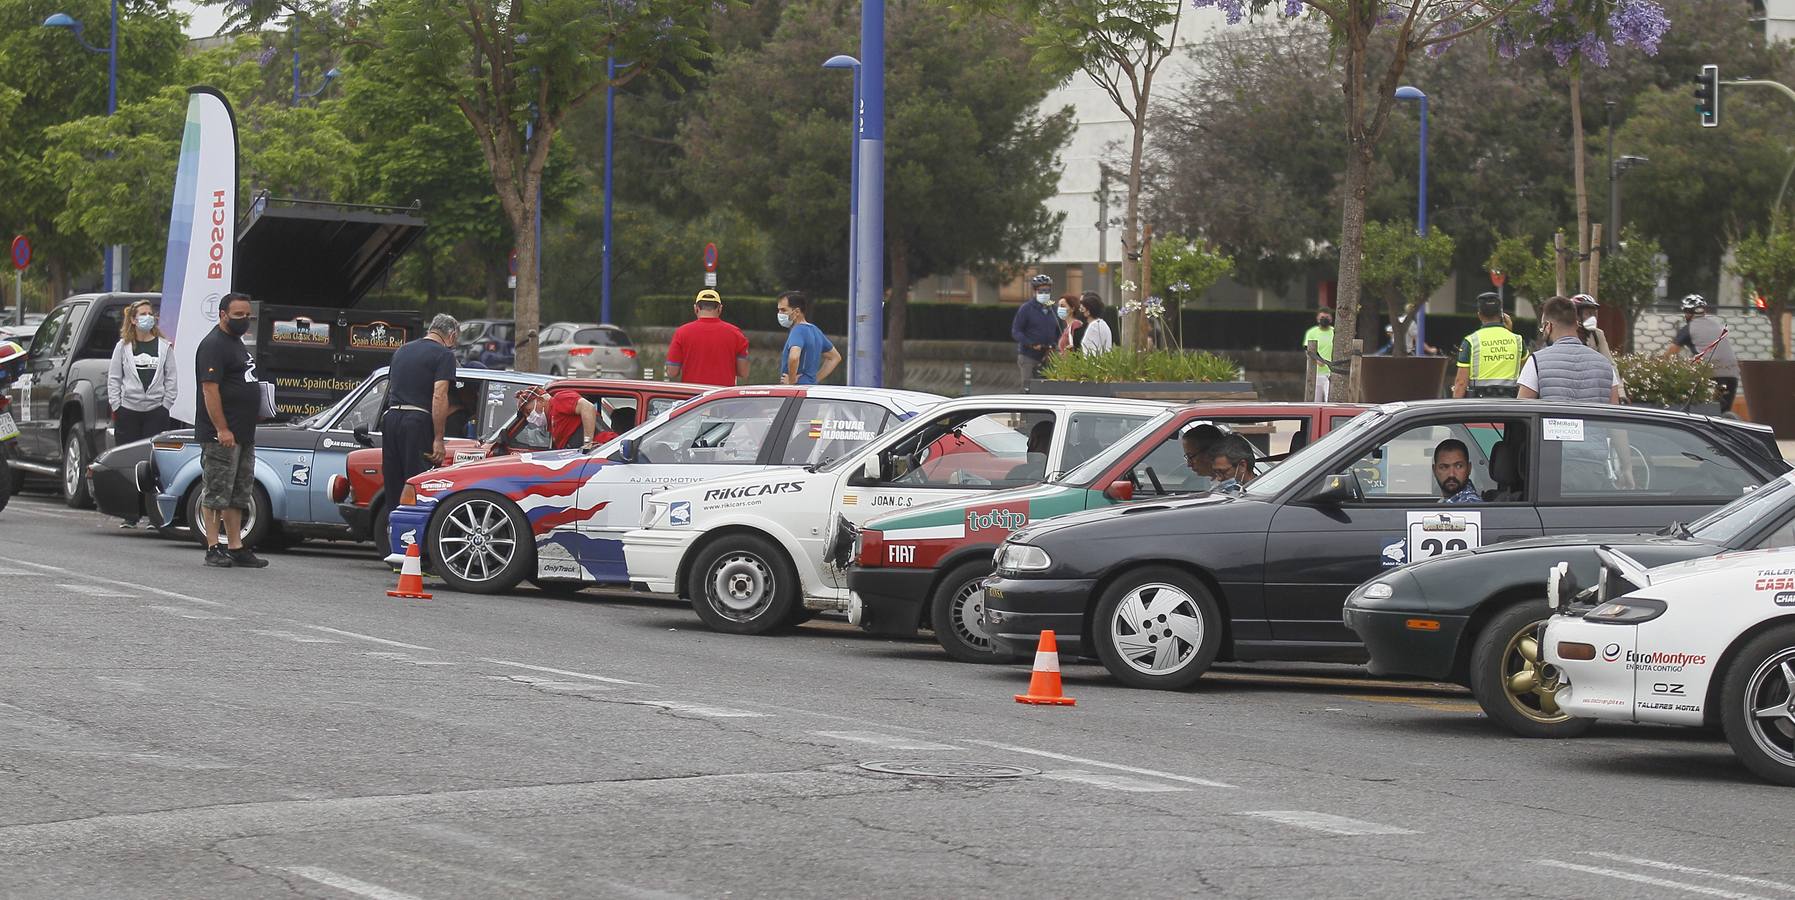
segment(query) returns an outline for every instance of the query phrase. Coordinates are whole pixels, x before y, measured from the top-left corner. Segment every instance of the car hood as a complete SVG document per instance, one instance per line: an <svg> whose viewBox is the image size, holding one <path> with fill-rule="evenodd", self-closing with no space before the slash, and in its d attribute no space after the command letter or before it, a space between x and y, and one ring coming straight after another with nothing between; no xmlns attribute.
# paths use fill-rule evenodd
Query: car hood
<svg viewBox="0 0 1795 900"><path fill-rule="evenodd" d="M557 472L586 471L593 467L610 464L609 460L576 450L557 450L499 456L471 461L430 470L407 481L424 492L436 494L446 490L464 488L497 478L516 479L526 473L544 480L552 479Z"/></svg>
<svg viewBox="0 0 1795 900"><path fill-rule="evenodd" d="M1764 550L1726 552L1714 556L1663 565L1649 570L1654 588L1660 584L1696 577L1717 575L1741 569L1754 570L1761 568L1795 569L1795 548L1777 548Z"/></svg>
<svg viewBox="0 0 1795 900"><path fill-rule="evenodd" d="M1010 540L1026 544L1048 535L1088 526L1100 527L1123 520L1149 528L1169 515L1178 515L1176 526L1169 525L1163 530L1190 533L1234 530L1226 515L1216 516L1214 528L1202 526L1187 513L1197 510L1220 512L1226 508L1245 503L1259 505L1261 501L1234 495L1203 493L1177 499L1137 502L1066 514L1029 525L1015 533Z"/></svg>
<svg viewBox="0 0 1795 900"><path fill-rule="evenodd" d="M1044 483L1025 487L959 497L918 505L878 516L867 521L864 527L873 530L887 530L931 524L938 520L959 521L967 508L1010 507L1064 497L1070 494L1082 494L1087 488L1049 483Z"/></svg>
<svg viewBox="0 0 1795 900"><path fill-rule="evenodd" d="M1558 535L1488 544L1470 552L1476 555L1534 549L1561 549L1569 547L1607 546L1625 552L1626 548L1655 548L1708 547L1718 551L1717 546L1693 539L1650 533L1628 534L1597 534ZM1426 565L1434 560L1428 560L1414 565Z"/></svg>

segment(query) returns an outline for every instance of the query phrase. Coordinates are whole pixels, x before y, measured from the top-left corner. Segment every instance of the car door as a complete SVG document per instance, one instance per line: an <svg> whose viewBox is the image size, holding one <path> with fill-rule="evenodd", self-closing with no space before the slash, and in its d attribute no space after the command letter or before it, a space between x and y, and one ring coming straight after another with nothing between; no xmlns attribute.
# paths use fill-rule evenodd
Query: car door
<svg viewBox="0 0 1795 900"><path fill-rule="evenodd" d="M1696 423L1672 420L1642 421L1598 414L1544 419L1540 513L1546 533L1652 532L1674 521L1690 522L1756 488L1763 479L1731 451L1695 428Z"/></svg>
<svg viewBox="0 0 1795 900"><path fill-rule="evenodd" d="M782 396L733 396L698 405L646 432L635 443L635 460L625 463L618 454L592 470L576 491L575 502L582 514L578 519L556 528L546 541L559 547L540 550L548 558L565 551L599 581L627 582L621 539L622 534L639 526L644 497L654 490L769 467L776 427L782 423L793 398Z"/></svg>
<svg viewBox="0 0 1795 900"><path fill-rule="evenodd" d="M20 424L19 450L26 458L41 462L53 462L61 458L60 435L61 408L67 385L68 364L74 338L89 306L85 301L63 305L54 310L39 329L34 339L22 389L24 402L20 406L27 411L27 419Z"/></svg>
<svg viewBox="0 0 1795 900"><path fill-rule="evenodd" d="M1367 436L1324 468L1275 512L1266 541L1264 599L1274 641L1354 645L1358 638L1342 623L1341 608L1350 590L1385 569L1410 561L1502 541L1540 535L1542 528L1528 463L1538 455L1533 425L1527 418L1469 413L1393 422ZM1489 498L1486 502L1445 504L1433 471L1433 458L1449 440L1464 446L1472 464L1471 482ZM1363 493L1360 499L1332 503L1307 499L1334 473L1352 473ZM1492 458L1516 453L1519 480L1500 483L1492 475ZM1509 468L1498 461L1497 474Z"/></svg>
<svg viewBox="0 0 1795 900"><path fill-rule="evenodd" d="M363 446L356 438L357 429L365 427L374 447L379 447L381 440L381 419L388 387L387 377L383 374L374 377L360 387L359 392L307 447L298 447L273 454L260 447L257 454L274 469L276 477L284 479L287 495L287 512L289 520L332 524L342 523L341 514L326 493L333 475L347 475L347 454Z"/></svg>

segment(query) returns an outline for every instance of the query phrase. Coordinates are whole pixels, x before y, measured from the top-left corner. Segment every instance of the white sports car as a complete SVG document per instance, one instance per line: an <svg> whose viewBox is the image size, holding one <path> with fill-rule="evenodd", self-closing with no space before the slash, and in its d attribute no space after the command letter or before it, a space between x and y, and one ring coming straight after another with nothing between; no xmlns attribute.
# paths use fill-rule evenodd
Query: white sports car
<svg viewBox="0 0 1795 900"><path fill-rule="evenodd" d="M1545 664L1513 676L1540 679L1540 693L1573 716L1638 722L1721 727L1738 757L1758 776L1795 787L1795 548L1732 553L1647 570L1625 554L1603 548L1602 583L1578 594L1564 566L1552 573L1550 595L1557 610L1547 621L1534 657Z"/></svg>

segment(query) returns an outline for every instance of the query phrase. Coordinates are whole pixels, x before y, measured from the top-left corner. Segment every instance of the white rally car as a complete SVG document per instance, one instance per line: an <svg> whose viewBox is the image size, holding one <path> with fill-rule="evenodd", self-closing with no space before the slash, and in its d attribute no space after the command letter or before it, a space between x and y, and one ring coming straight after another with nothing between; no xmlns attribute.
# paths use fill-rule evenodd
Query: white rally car
<svg viewBox="0 0 1795 900"><path fill-rule="evenodd" d="M803 469L733 476L663 491L646 498L642 529L623 535L624 552L630 580L655 592L674 593L692 601L700 618L713 630L760 635L798 622L811 610L845 610L851 606L845 564L828 553L840 521L855 525L895 509L1038 483L1072 469L1169 408L1163 402L1043 395L960 397L943 403L851 453ZM860 427L855 423L813 419L809 427L826 438L833 430Z"/></svg>
<svg viewBox="0 0 1795 900"><path fill-rule="evenodd" d="M1795 786L1795 547L1718 555L1646 570L1625 554L1603 548L1601 583L1577 596L1594 604L1565 601L1572 589L1556 586L1551 592L1558 611L1547 620L1541 639L1544 665L1533 675L1560 709L1576 717L1721 728L1739 758L1755 773L1777 783ZM1554 573L1553 582L1569 580L1563 570Z"/></svg>

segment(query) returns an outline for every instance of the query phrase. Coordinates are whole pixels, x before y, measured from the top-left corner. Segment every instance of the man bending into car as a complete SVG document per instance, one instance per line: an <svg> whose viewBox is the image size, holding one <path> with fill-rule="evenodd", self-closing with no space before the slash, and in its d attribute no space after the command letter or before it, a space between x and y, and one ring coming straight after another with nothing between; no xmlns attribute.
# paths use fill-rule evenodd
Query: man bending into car
<svg viewBox="0 0 1795 900"><path fill-rule="evenodd" d="M1250 443L1242 435L1230 434L1213 445L1207 452L1210 458L1207 474L1212 478L1213 484L1211 491L1216 493L1239 494L1254 478L1254 452Z"/></svg>
<svg viewBox="0 0 1795 900"><path fill-rule="evenodd" d="M1437 444L1433 454L1433 474L1441 492L1442 504L1479 503L1485 502L1470 480L1471 467L1467 446L1460 440L1449 438Z"/></svg>

